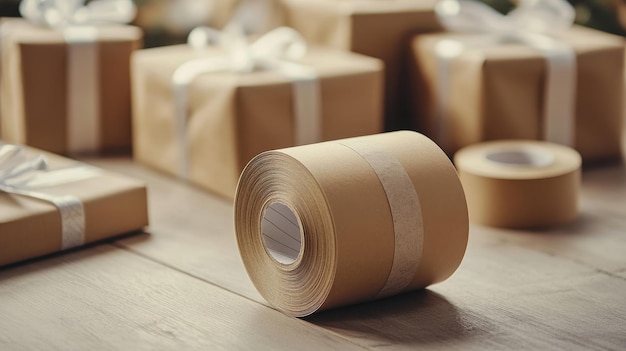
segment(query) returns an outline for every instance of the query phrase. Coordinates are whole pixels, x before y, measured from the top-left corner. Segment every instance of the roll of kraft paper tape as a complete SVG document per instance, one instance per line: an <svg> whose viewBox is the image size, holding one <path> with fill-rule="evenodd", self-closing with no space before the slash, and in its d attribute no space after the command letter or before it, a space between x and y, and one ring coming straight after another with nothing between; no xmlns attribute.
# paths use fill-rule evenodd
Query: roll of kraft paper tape
<svg viewBox="0 0 626 351"><path fill-rule="evenodd" d="M371 300L425 287L448 278L460 264L467 244L469 223L463 189L453 166L446 156L431 140L415 132L403 131L314 144L266 152L255 157L245 168L240 178L235 199L235 224L239 248L249 276L263 297L275 307L292 316L305 316L319 310Z"/></svg>
<svg viewBox="0 0 626 351"><path fill-rule="evenodd" d="M533 141L495 141L473 145L460 150L454 158L467 198L471 222L484 225L508 228L526 228L552 226L573 220L578 215L578 200L580 181L581 156L576 151L568 147L545 142Z"/></svg>

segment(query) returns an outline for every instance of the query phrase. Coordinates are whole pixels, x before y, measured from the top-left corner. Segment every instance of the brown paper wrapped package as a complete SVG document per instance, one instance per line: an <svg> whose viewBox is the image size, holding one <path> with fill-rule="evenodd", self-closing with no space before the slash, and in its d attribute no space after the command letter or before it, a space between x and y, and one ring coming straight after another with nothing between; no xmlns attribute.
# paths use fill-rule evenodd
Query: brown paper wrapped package
<svg viewBox="0 0 626 351"><path fill-rule="evenodd" d="M260 34L282 25L284 21L284 12L280 0L205 0L201 7L207 11L198 13L197 7L193 1L186 4L171 0L162 0L160 1L150 1L138 8L137 15L133 23L146 30L148 36L150 31L162 36L164 31L175 36L171 42L176 44L181 41L174 41L180 35L185 35L195 26L203 24L213 28L223 29L231 20L236 20L246 28L246 33L253 34ZM194 11L191 22L185 15L189 11Z"/></svg>
<svg viewBox="0 0 626 351"><path fill-rule="evenodd" d="M252 73L217 72L200 75L189 86L189 107L186 137L188 142L189 176L190 182L228 198L233 198L239 173L248 161L261 152L294 145L294 117L292 111L292 98L293 84L290 78L275 72L257 71ZM317 70L321 92L322 139L327 140L376 133L382 130L382 65L379 60L345 52L313 48L300 62ZM137 160L172 175L179 175L179 161L171 80L174 71L183 63L194 58L196 54L187 45L139 50L133 56L133 85L134 155ZM219 49L209 49L205 55L211 56L224 54Z"/></svg>
<svg viewBox="0 0 626 351"><path fill-rule="evenodd" d="M3 22L1 61L2 138L7 142L19 144L26 144L56 153L66 153L67 137L67 44L60 32L31 24L25 20L14 19ZM141 46L142 34L138 28L131 26L98 27L99 40L97 44L99 67L98 75L100 94L100 139L101 151L112 151L129 150L131 143L130 90L130 54Z"/></svg>
<svg viewBox="0 0 626 351"><path fill-rule="evenodd" d="M214 0L212 5L209 23L211 27L222 28L228 24L230 20L236 20L244 26L249 33L261 34L284 24L285 18L284 10L280 0Z"/></svg>
<svg viewBox="0 0 626 351"><path fill-rule="evenodd" d="M450 111L445 121L447 140L437 140L449 154L464 146L480 141L500 139L541 139L543 95L546 59L539 51L525 45L510 43L484 49L467 49L449 65L449 93ZM619 157L621 150L624 56L623 38L588 29L576 27L558 37L561 42L566 43L576 52L577 78L575 117L575 147L586 161ZM416 36L412 42L414 61L412 68L413 118L417 121L418 129L434 138L439 134L436 92L440 83L434 46L442 39L463 38L460 34L439 33Z"/></svg>
<svg viewBox="0 0 626 351"><path fill-rule="evenodd" d="M408 62L408 43L413 34L436 31L441 28L434 13L435 0L387 0L383 1L373 0L284 0L287 24L298 31L310 42L355 52L383 60L386 72L385 83L385 129L390 130L407 128L408 122L403 90L407 82L405 72Z"/></svg>
<svg viewBox="0 0 626 351"><path fill-rule="evenodd" d="M92 177L63 184L39 189L38 191L57 196L70 195L78 197L82 202L85 213L85 243L95 242L106 238L142 229L148 224L146 187L142 182L105 171L101 171ZM0 192L0 266L56 252L61 250L61 219L58 209L50 202L19 195ZM56 155L45 153L49 164L54 169L74 164L77 162ZM43 152L33 149L28 149L29 154L35 155Z"/></svg>

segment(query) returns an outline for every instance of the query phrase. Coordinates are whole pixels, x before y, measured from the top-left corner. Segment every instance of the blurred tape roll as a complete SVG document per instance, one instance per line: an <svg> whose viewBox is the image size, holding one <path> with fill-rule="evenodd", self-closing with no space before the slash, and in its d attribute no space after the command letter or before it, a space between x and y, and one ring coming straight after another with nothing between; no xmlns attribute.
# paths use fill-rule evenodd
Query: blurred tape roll
<svg viewBox="0 0 626 351"><path fill-rule="evenodd" d="M470 146L458 151L454 158L467 197L470 219L473 223L506 228L526 228L552 226L573 220L578 215L578 201L580 184L581 160L580 154L571 148L546 142L532 141L493 141Z"/></svg>
<svg viewBox="0 0 626 351"><path fill-rule="evenodd" d="M235 199L235 224L239 248L246 268L254 284L265 299L284 313L295 316L305 316L320 310L384 297L424 287L450 277L461 262L467 243L469 226L465 198L460 182L453 166L446 156L431 140L415 132L402 131L314 144L266 152L255 157L245 168L240 178Z"/></svg>

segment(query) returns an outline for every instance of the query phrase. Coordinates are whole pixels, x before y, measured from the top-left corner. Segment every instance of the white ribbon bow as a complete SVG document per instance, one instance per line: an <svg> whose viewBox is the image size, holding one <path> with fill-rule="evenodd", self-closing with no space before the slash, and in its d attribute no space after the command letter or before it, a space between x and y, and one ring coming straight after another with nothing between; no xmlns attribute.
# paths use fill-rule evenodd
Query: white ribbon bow
<svg viewBox="0 0 626 351"><path fill-rule="evenodd" d="M19 146L7 144L0 144L0 192L26 196L46 201L55 205L60 212L62 229L62 242L61 249L66 249L84 244L85 215L82 203L77 197L69 195L55 196L41 192L41 188L58 185L91 177L100 172L97 168L81 165L55 170L50 170L44 156L40 155L30 159L26 155L25 150Z"/></svg>
<svg viewBox="0 0 626 351"><path fill-rule="evenodd" d="M298 32L288 27L279 27L267 33L250 44L240 26L233 24L220 31L206 27L199 27L192 30L188 37L188 45L197 50L199 55L210 44L217 45L225 51L224 55L194 59L183 64L174 72L172 82L176 105L177 141L179 152L181 177L188 178L188 159L187 132L188 86L199 74L221 71L231 71L241 73L249 73L259 69L276 71L293 79L293 104L295 124L295 143L301 145L320 141L321 136L320 113L321 95L316 71L310 67L292 61L300 59L306 54L307 48L306 43Z"/></svg>
<svg viewBox="0 0 626 351"><path fill-rule="evenodd" d="M24 187L37 171L44 171L48 169L47 163L44 157L40 155L30 160L27 159L22 148L12 145L0 145L0 190L7 192L16 189Z"/></svg>
<svg viewBox="0 0 626 351"><path fill-rule="evenodd" d="M544 94L543 131L546 140L571 146L574 144L575 97L576 85L576 57L574 51L568 46L556 40L554 36L570 28L574 24L575 14L573 7L564 0L520 0L518 6L507 15L502 15L483 3L467 0L442 0L436 6L435 10L443 26L448 30L479 35L478 40L442 40L436 49L439 61L440 71L440 112L445 118L448 108L447 94L448 66L449 62L461 53L464 47L485 47L497 45L503 42L519 42L539 50L545 55L548 64Z"/></svg>
<svg viewBox="0 0 626 351"><path fill-rule="evenodd" d="M251 43L247 39L242 28L237 25L229 25L222 31L207 27L198 27L191 31L188 37L188 45L202 55L202 50L211 45L220 47L224 50L225 55L217 57L200 58L183 64L175 73L174 81L184 81L195 78L200 73L228 70L240 73L249 73L257 69L284 69L290 61L301 59L306 54L307 48L306 43L300 34L291 28L285 27L279 27L267 33ZM307 74L315 73L310 69L306 69ZM302 67L304 72L305 66L297 65Z"/></svg>
<svg viewBox="0 0 626 351"><path fill-rule="evenodd" d="M35 23L46 25L53 28L60 28L72 25L95 25L105 23L128 23L132 21L136 13L136 8L132 0L94 0L85 5L85 0L23 0L20 5L19 9L22 16Z"/></svg>

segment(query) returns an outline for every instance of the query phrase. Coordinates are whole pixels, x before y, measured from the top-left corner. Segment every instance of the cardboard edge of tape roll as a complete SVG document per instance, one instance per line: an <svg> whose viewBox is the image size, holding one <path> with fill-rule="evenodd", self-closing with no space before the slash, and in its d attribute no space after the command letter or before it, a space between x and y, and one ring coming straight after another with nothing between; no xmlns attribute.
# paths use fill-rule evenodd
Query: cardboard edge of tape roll
<svg viewBox="0 0 626 351"><path fill-rule="evenodd" d="M547 227L566 223L575 219L579 211L579 191L581 179L581 157L579 153L568 147L546 142L519 140L508 140L479 143L460 150L453 158L466 194L471 222L483 225L517 229ZM504 155L511 155L514 159L497 159ZM487 155L495 156L491 160Z"/></svg>
<svg viewBox="0 0 626 351"><path fill-rule="evenodd" d="M417 261L408 272L400 270L404 283L392 293L419 289L448 278L459 266L467 245L469 226L467 209L464 193L454 167L447 157L430 139L416 132L401 131L320 143L266 152L257 156L246 166L239 181L235 203L235 226L239 248L247 271L258 290L269 303L286 313L295 316L304 316L320 310L381 298L381 292L391 278L398 250L398 233L393 227L409 216L421 217L422 234L419 250L406 256ZM274 202L281 202L295 212L303 239L297 259L289 264L279 263L266 249L262 238L261 227L265 209ZM393 200L399 212L394 214L384 183L395 182L403 172L408 176L410 188ZM412 192L418 196L420 213L406 213L407 197ZM394 159L375 170L364 150L372 152L378 157Z"/></svg>

